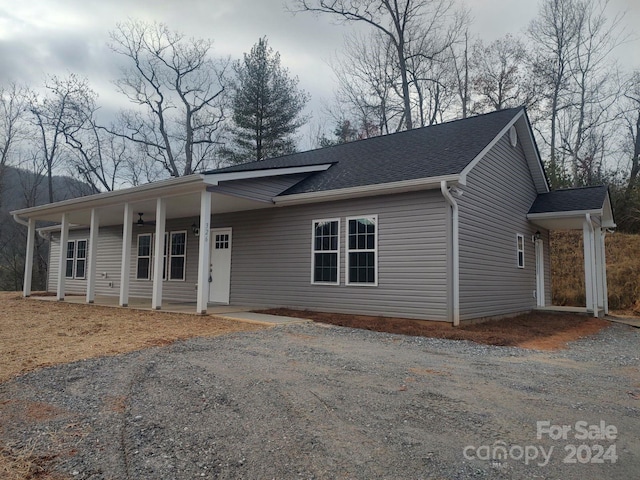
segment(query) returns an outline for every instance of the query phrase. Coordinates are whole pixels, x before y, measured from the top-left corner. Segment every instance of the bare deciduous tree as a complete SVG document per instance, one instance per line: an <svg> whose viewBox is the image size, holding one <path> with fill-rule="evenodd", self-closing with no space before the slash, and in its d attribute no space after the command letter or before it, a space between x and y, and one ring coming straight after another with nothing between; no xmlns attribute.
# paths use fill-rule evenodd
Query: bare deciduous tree
<svg viewBox="0 0 640 480"><path fill-rule="evenodd" d="M473 45L472 78L472 83L476 98L474 109L477 113L531 104L532 96L532 89L527 85L530 73L526 71L526 47L522 41L512 35L508 34L504 37L496 40L487 45L480 40Z"/></svg>
<svg viewBox="0 0 640 480"><path fill-rule="evenodd" d="M412 58L419 57L432 59L449 49L455 35L460 30L455 19L458 17L453 0L406 0L402 2L387 0L293 0L293 10L328 14L346 22L360 22L371 26L389 41L393 48L395 65L398 70L398 94L403 104L403 123L406 129L412 129L414 125L413 117L411 79L409 69L409 63ZM421 49L415 48L414 43L422 43Z"/></svg>
<svg viewBox="0 0 640 480"><path fill-rule="evenodd" d="M37 130L39 138L38 154L46 168L49 202L54 202L53 176L55 168L61 163L65 145L64 140L64 131L67 125L76 123L78 108L86 103L90 91L87 81L72 74L68 78L50 77L45 86L49 92L47 96L34 99L30 108L33 115L33 122Z"/></svg>
<svg viewBox="0 0 640 480"><path fill-rule="evenodd" d="M225 118L225 73L229 61L214 60L210 55L212 41L202 39L188 39L183 34L172 31L164 24L150 24L133 20L120 24L111 34L111 49L130 60L131 65L123 70L121 78L116 81L117 88L132 102L138 106L138 110L122 113L122 129L111 132L142 146L145 155L157 162L172 176L188 175L201 168L207 167L212 160L212 150L217 146L221 125Z"/></svg>

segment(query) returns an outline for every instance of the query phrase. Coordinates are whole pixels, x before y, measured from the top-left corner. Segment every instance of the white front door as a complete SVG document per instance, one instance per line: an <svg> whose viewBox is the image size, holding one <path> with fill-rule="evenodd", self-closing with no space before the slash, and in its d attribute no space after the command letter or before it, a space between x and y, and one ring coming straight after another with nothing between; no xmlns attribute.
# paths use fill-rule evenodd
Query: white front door
<svg viewBox="0 0 640 480"><path fill-rule="evenodd" d="M537 239L535 242L536 270L536 287L537 307L545 307L545 288L544 265L544 244L542 239Z"/></svg>
<svg viewBox="0 0 640 480"><path fill-rule="evenodd" d="M211 229L211 245L210 266L209 281L210 279L209 292L209 302L218 303L229 304L230 296L231 253L232 243L232 228Z"/></svg>

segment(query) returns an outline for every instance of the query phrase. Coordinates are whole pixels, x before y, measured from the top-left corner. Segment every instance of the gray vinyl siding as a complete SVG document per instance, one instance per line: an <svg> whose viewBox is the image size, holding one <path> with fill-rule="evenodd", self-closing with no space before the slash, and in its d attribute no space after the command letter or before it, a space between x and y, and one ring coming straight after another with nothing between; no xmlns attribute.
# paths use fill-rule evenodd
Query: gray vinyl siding
<svg viewBox="0 0 640 480"><path fill-rule="evenodd" d="M507 133L469 173L463 196L459 199L460 271L460 316L462 320L509 314L531 310L537 305L534 293L536 286L535 249L531 237L539 229L545 238L545 255L548 259L548 233L530 223L525 217L537 194L520 142L514 148L510 145ZM525 269L517 268L516 234L524 235ZM550 271L549 267L545 273L548 278Z"/></svg>
<svg viewBox="0 0 640 480"><path fill-rule="evenodd" d="M122 226L104 227L99 228L98 241L96 295L119 296L122 243ZM185 280L163 281L163 299L169 301L196 301L196 294L198 251L198 238L192 233L191 224L198 219L188 218L187 219L167 220L166 231L186 231L187 235ZM152 280L136 280L137 254L137 234L154 233L154 227L150 226L140 227L133 228L131 255L130 284L129 296L133 297L150 298L152 294ZM54 233L51 239L50 265L48 280L48 287L50 291L56 291L57 287L58 257L60 249L59 238L59 233ZM86 294L86 280L79 280L67 278L65 282L65 294ZM84 230L73 230L69 232L69 240L89 238L89 229Z"/></svg>
<svg viewBox="0 0 640 480"><path fill-rule="evenodd" d="M253 179L246 179L222 182L220 185L208 188L212 192L229 194L237 197L266 202L271 202L273 198L304 179L309 174L296 174L291 175Z"/></svg>
<svg viewBox="0 0 640 480"><path fill-rule="evenodd" d="M341 201L213 215L211 228L232 227L231 304L261 307L278 306L316 310L438 320L447 321L447 209L439 190ZM345 247L346 217L378 215L378 286L347 286L345 275L346 252ZM312 220L340 217L340 285L315 285L311 283L312 253ZM121 255L122 227L104 227L99 230L96 294L119 296ZM193 235L190 227L195 218L167 220L167 231L187 230L186 281L164 281L163 286L163 300L193 302L196 298L198 251L198 238ZM153 226L133 229L130 287L130 297L152 297L152 280L136 280L137 238L138 233L153 233ZM52 292L56 289L59 246L59 234L54 234L52 240L49 285ZM66 280L66 294L86 294L86 280ZM89 238L89 229L69 232L69 239Z"/></svg>
<svg viewBox="0 0 640 480"><path fill-rule="evenodd" d="M447 320L446 210L444 201L438 190L290 207L266 209L213 216L213 227L233 227L231 279L231 304L253 306L280 306L315 310L441 320ZM378 214L378 286L347 286L345 275L346 252L345 247L346 217ZM340 218L340 285L320 285L311 283L312 220Z"/></svg>

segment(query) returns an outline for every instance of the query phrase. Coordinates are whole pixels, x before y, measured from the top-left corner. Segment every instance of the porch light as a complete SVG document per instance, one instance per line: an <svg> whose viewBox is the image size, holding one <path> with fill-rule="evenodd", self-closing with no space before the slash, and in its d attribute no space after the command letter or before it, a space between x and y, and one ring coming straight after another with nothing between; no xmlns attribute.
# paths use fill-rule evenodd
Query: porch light
<svg viewBox="0 0 640 480"><path fill-rule="evenodd" d="M138 213L139 217L139 220L138 218L137 223L138 227L140 227L144 226L144 222L145 223L142 217L143 215L143 213Z"/></svg>
<svg viewBox="0 0 640 480"><path fill-rule="evenodd" d="M541 233L540 231L536 231L534 235L532 237L532 241L534 242L541 239Z"/></svg>
<svg viewBox="0 0 640 480"><path fill-rule="evenodd" d="M195 222L191 225L192 232L197 238L199 235L199 228Z"/></svg>

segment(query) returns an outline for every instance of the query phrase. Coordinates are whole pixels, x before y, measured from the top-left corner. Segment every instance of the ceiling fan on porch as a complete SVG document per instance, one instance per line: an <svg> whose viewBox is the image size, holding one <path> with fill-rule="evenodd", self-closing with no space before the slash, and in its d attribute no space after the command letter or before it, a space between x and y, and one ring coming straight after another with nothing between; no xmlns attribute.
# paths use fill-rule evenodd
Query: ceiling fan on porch
<svg viewBox="0 0 640 480"><path fill-rule="evenodd" d="M145 221L143 218L144 213L139 211L138 216L139 214L139 218L136 223L137 227L142 227L146 225L149 226L155 226L157 222L153 221Z"/></svg>

